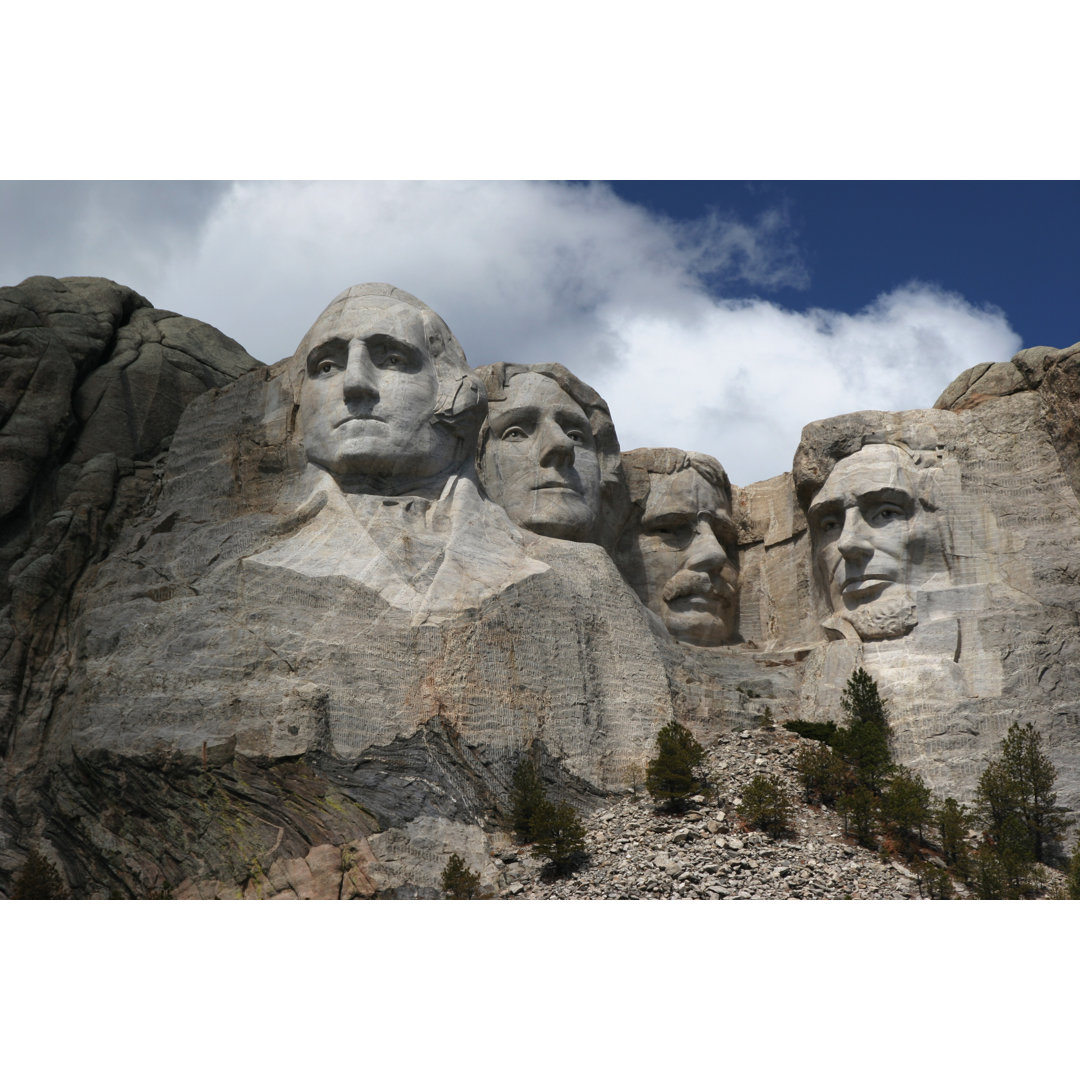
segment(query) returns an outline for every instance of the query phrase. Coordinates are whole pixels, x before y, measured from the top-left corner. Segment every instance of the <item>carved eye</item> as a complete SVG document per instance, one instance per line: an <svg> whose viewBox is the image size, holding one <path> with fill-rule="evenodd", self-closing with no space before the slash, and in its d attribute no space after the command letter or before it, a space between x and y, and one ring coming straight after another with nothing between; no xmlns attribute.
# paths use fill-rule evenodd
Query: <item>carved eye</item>
<svg viewBox="0 0 1080 1080"><path fill-rule="evenodd" d="M902 508L893 504L887 504L878 508L872 516L873 523L878 524L884 524L899 519L905 518L906 515Z"/></svg>
<svg viewBox="0 0 1080 1080"><path fill-rule="evenodd" d="M574 442L579 445L583 445L587 442L584 435L581 431L574 429L576 430L570 430L566 432L567 436Z"/></svg>
<svg viewBox="0 0 1080 1080"><path fill-rule="evenodd" d="M317 364L316 369L317 373L321 375L328 375L336 371L338 366L333 360L322 360Z"/></svg>
<svg viewBox="0 0 1080 1080"><path fill-rule="evenodd" d="M397 369L403 367L405 363L405 358L397 353L390 353L385 356L383 363L384 368Z"/></svg>
<svg viewBox="0 0 1080 1080"><path fill-rule="evenodd" d="M655 527L649 530L650 534L669 546L682 548L687 546L693 541L694 531L693 526L686 524L669 524Z"/></svg>
<svg viewBox="0 0 1080 1080"><path fill-rule="evenodd" d="M829 533L838 531L841 526L841 519L832 516L828 516L821 519L818 523L819 530L823 533Z"/></svg>
<svg viewBox="0 0 1080 1080"><path fill-rule="evenodd" d="M518 442L526 440L528 437L526 432L520 427L513 426L508 428L501 434L500 439L502 441Z"/></svg>

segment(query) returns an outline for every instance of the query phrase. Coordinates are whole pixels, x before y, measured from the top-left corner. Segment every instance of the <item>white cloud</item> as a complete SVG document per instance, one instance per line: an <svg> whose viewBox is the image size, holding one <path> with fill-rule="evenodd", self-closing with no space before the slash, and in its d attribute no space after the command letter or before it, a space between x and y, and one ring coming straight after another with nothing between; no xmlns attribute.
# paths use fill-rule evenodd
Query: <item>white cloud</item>
<svg viewBox="0 0 1080 1080"><path fill-rule="evenodd" d="M864 409L896 410L928 407L959 372L979 362L1007 360L1021 345L1001 312L976 309L957 296L916 282L890 291L861 312L850 314L813 310L801 315L766 302L708 303L700 318L691 322L622 314L625 362L612 386L599 386L612 408L623 448L654 444L669 432L667 442L718 456L737 484L763 479L789 469L802 426L811 421Z"/></svg>
<svg viewBox="0 0 1080 1080"><path fill-rule="evenodd" d="M107 198L76 198L63 220L71 244L54 236L33 250L47 252L56 265L35 264L24 273L98 273L129 284L160 306L213 323L267 363L289 354L326 303L343 288L359 281L384 280L413 292L441 313L461 340L471 362L560 360L608 398L623 446L674 445L713 453L740 484L766 478L788 469L804 423L856 409L926 407L962 369L980 361L1007 359L1020 343L1001 312L976 309L959 297L916 283L897 288L860 313L790 312L765 301L716 301L733 280L758 288L805 284L806 272L785 216L778 208L749 223L712 216L691 224L671 222L621 201L605 186L477 182L473 183L251 183L184 191L181 204L154 215L142 199L135 230L116 191ZM11 282L21 279L19 256L9 249L1 263Z"/></svg>

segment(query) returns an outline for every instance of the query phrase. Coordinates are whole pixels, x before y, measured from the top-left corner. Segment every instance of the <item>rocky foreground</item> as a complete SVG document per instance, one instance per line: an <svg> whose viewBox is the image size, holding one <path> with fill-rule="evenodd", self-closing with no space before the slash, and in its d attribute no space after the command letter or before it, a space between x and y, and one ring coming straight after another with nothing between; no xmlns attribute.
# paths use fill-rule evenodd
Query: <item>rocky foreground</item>
<svg viewBox="0 0 1080 1080"><path fill-rule="evenodd" d="M784 731L759 729L719 736L708 750L707 765L718 790L688 813L676 816L659 812L644 792L619 799L586 818L588 863L571 876L553 881L542 880L542 863L531 856L527 845L498 851L495 864L507 884L498 895L510 899L856 899L901 900L922 898L917 874L898 857L862 848L846 836L839 813L804 804L795 768L796 754L806 741ZM793 834L777 840L745 827L738 814L740 788L758 774L780 777L791 794ZM1048 894L1060 882L1060 873L1047 870ZM928 847L922 857L939 866L945 865ZM960 882L956 882L956 899L971 897Z"/></svg>

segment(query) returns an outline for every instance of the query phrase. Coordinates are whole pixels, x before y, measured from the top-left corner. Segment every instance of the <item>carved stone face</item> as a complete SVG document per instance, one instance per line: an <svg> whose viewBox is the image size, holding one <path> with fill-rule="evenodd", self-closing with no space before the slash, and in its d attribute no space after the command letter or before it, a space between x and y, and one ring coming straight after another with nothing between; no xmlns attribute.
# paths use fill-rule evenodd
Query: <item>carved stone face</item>
<svg viewBox="0 0 1080 1080"><path fill-rule="evenodd" d="M511 520L523 528L544 535L576 541L592 541L600 513L601 472L590 423L582 408L550 377L528 372L514 375L507 385L505 401L490 401L488 417L489 433L480 465L481 477L489 498L503 506Z"/></svg>
<svg viewBox="0 0 1080 1080"><path fill-rule="evenodd" d="M716 646L732 639L737 631L737 536L728 499L693 468L686 468L669 475L651 474L649 495L635 540L645 580L635 584L646 606L659 615L670 633L678 640L701 646Z"/></svg>
<svg viewBox="0 0 1080 1080"><path fill-rule="evenodd" d="M808 515L816 569L834 614L848 618L866 640L899 636L915 625L910 587L921 583L935 568L928 561L928 540L931 534L926 512L918 500L915 470L898 448L872 444L838 463L809 507Z"/></svg>
<svg viewBox="0 0 1080 1080"><path fill-rule="evenodd" d="M364 296L330 308L306 335L306 378L301 392L300 419L307 458L345 483L367 479L421 479L433 477L453 462L455 436L432 421L438 395L438 378L428 351L422 314L416 308L388 297Z"/></svg>

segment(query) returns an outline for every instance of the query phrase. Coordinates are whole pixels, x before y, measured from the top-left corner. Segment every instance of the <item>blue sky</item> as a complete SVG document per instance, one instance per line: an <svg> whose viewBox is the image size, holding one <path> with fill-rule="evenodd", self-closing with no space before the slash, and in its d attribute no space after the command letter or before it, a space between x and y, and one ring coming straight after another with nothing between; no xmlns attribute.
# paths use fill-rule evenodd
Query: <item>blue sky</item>
<svg viewBox="0 0 1080 1080"><path fill-rule="evenodd" d="M1000 306L1026 346L1041 344L1068 345L1080 338L1080 184L1073 182L1004 181L732 182L620 182L612 185L618 195L679 219L698 217L709 210L746 219L781 206L807 274L801 286L782 286L769 294L779 303L801 309L810 306L854 311L901 282L916 279L959 293L973 304ZM727 289L728 295L753 291L736 286Z"/></svg>
<svg viewBox="0 0 1080 1080"><path fill-rule="evenodd" d="M106 276L129 285L161 307L210 322L267 363L289 355L324 305L345 286L364 280L387 280L420 296L447 319L473 363L562 361L609 401L624 450L643 445L675 445L716 455L742 486L788 470L804 423L860 409L927 408L958 373L979 362L1007 360L1019 347L1043 344L1061 347L1080 339L1078 183L590 182L0 182L0 281L13 285L31 274Z"/></svg>

